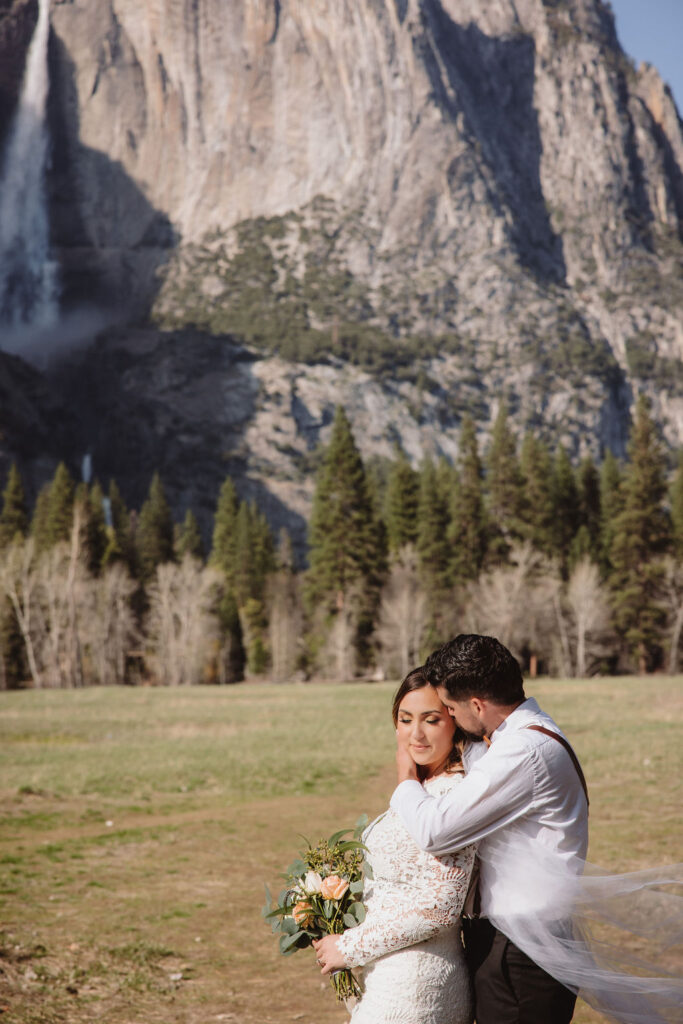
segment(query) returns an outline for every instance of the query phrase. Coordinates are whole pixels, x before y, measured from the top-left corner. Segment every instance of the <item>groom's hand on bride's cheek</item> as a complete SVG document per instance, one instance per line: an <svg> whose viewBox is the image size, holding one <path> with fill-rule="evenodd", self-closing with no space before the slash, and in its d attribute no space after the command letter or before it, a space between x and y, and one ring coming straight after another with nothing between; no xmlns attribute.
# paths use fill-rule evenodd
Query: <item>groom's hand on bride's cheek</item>
<svg viewBox="0 0 683 1024"><path fill-rule="evenodd" d="M417 767L408 749L407 740L400 737L397 730L397 748L396 759L398 783L408 780L418 780Z"/></svg>

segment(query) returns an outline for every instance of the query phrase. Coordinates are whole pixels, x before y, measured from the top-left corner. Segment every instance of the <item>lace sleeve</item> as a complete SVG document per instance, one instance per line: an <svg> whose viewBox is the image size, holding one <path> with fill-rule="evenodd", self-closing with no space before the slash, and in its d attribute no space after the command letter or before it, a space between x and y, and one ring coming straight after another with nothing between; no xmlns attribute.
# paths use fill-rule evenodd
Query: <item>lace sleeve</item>
<svg viewBox="0 0 683 1024"><path fill-rule="evenodd" d="M393 889L390 898L378 901L371 906L363 924L347 931L340 937L338 947L349 967L361 966L388 953L426 940L456 923L465 900L474 859L475 848L471 845L454 854L437 857L413 850L412 857L403 864L402 882Z"/></svg>

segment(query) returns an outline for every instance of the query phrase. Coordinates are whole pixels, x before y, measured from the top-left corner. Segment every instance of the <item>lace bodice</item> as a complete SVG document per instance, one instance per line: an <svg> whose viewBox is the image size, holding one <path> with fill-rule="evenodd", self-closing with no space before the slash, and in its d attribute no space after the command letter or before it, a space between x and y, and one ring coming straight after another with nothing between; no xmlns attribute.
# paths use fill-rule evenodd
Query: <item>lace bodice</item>
<svg viewBox="0 0 683 1024"><path fill-rule="evenodd" d="M391 952L426 941L457 924L466 897L475 855L474 845L438 858L419 850L395 811L390 809L367 828L363 838L368 848L368 858L374 877L367 882L364 897L367 909L366 919L362 924L345 932L339 939L339 948L349 967L365 965ZM444 774L426 782L425 787L430 794L441 796L460 783L462 775Z"/></svg>

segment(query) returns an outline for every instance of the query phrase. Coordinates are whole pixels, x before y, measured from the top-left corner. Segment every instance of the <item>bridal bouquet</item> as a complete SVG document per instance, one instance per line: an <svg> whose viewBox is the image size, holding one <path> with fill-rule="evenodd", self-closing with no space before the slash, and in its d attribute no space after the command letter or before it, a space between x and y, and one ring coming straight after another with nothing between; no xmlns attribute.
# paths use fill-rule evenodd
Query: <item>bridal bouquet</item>
<svg viewBox="0 0 683 1024"><path fill-rule="evenodd" d="M364 846L360 839L368 817L363 815L354 828L337 832L327 839L322 839L314 846L306 839L307 847L290 866L285 874L286 888L282 890L275 905L266 885L267 900L262 915L271 921L273 933L279 933L280 953L287 955L311 946L313 941L327 934L339 934L363 921L365 917L365 907L361 899L364 885L364 877L370 877L369 866L364 863ZM330 980L340 1001L360 994L360 989L357 981L348 968L333 973ZM352 838L343 838L351 832Z"/></svg>

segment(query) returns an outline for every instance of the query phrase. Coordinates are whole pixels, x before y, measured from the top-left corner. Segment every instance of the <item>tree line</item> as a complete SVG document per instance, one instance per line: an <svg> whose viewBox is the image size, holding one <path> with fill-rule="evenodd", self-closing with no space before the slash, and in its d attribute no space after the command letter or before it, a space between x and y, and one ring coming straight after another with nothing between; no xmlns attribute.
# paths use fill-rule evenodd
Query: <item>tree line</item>
<svg viewBox="0 0 683 1024"><path fill-rule="evenodd" d="M18 468L11 466L0 510L0 686L72 686L153 681L171 684L235 682L251 675L283 680L319 675L340 679L402 675L454 632L470 631L495 634L513 650L528 671L568 676L623 671L678 670L683 622L683 452L672 474L645 398L636 404L627 459L622 465L608 450L600 466L587 456L575 469L561 444L553 450L530 431L518 446L502 406L485 452L481 454L473 421L463 419L457 461L426 459L417 470L399 450L393 460L363 462L344 409L337 408L329 444L321 449L309 526L307 568L297 568L288 533L275 538L257 505L239 500L233 482L227 477L217 498L210 549L206 552L196 517L189 509L182 523L174 523L161 479L155 475L140 511L128 509L114 480L105 494L99 484L76 484L63 463L40 492L30 515Z"/></svg>

